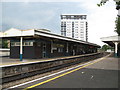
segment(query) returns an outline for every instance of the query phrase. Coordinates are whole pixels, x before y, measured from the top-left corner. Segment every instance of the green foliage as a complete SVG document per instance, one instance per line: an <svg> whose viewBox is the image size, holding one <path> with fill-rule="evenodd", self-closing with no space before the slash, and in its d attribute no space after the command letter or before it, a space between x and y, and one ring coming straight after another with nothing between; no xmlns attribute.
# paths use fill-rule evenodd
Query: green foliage
<svg viewBox="0 0 120 90"><path fill-rule="evenodd" d="M120 17L118 17L117 19L116 17L115 25L116 23L115 31L115 33L116 31L119 37L120 35Z"/></svg>
<svg viewBox="0 0 120 90"><path fill-rule="evenodd" d="M106 45L106 44L102 46L102 50L105 51L109 50L107 49L112 49L110 50L114 49L108 45Z"/></svg>
<svg viewBox="0 0 120 90"><path fill-rule="evenodd" d="M99 6L99 7L105 4L108 0L101 0L99 4L96 5Z"/></svg>
<svg viewBox="0 0 120 90"><path fill-rule="evenodd" d="M119 10L120 8L120 1L118 2L116 2L116 9Z"/></svg>
<svg viewBox="0 0 120 90"><path fill-rule="evenodd" d="M101 0L99 4L96 5L99 6L99 7L103 5L108 1L110 0ZM120 4L120 0L113 0L116 4L116 9L119 10L117 9Z"/></svg>
<svg viewBox="0 0 120 90"><path fill-rule="evenodd" d="M0 48L8 48L8 44L7 40L4 40L0 39Z"/></svg>
<svg viewBox="0 0 120 90"><path fill-rule="evenodd" d="M99 7L105 4L106 3L100 2L100 3L96 5Z"/></svg>
<svg viewBox="0 0 120 90"><path fill-rule="evenodd" d="M118 35L119 37L120 35L120 17L118 17L115 22L115 31ZM114 1L116 4L116 9L119 10L120 8L120 0L114 0ZM98 4L97 4L99 7L103 5L108 1L110 0L100 0L102 1Z"/></svg>

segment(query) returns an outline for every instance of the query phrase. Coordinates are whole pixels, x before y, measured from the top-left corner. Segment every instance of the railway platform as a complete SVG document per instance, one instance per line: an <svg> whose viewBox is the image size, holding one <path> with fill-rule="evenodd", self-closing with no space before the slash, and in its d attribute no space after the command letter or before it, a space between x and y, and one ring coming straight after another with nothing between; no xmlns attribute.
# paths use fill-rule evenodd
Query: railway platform
<svg viewBox="0 0 120 90"><path fill-rule="evenodd" d="M86 54L74 56L67 56L59 57L49 58L35 59L24 59L24 57L22 61L21 62L19 58L15 59L17 58L10 58L9 56L5 57L0 57L1 62L0 63L1 68L2 67L16 65L20 65L25 64L36 63L45 62L58 60L63 59L74 58L87 56L96 54L98 53L95 53L91 54Z"/></svg>
<svg viewBox="0 0 120 90"><path fill-rule="evenodd" d="M23 86L26 90L28 89L32 90L34 88L74 88L76 90L76 88L81 88L83 90L87 88L91 90L100 90L98 89L103 90L119 90L120 83L119 82L119 73L118 71L120 70L119 65L119 58L114 58L111 54L111 56L105 58L97 59L96 60L92 62L87 65L84 65L80 67L75 68L71 70L65 72L56 76L50 78L50 77L46 80L39 80L35 82L33 82L29 84L24 85L17 88L23 88Z"/></svg>
<svg viewBox="0 0 120 90"><path fill-rule="evenodd" d="M9 89L17 88L26 90L30 89L31 90L35 88L68 88L74 88L76 90L77 88L81 88L83 90L87 88L91 90L119 90L120 83L119 82L119 73L120 67L119 62L120 58L116 58L112 56L114 55L110 55L90 61L84 64L77 65L69 68L70 69L65 70L61 70L56 73L50 73L50 75L47 75L43 77L37 79L31 80L26 83L25 82L14 86L13 87L9 87Z"/></svg>

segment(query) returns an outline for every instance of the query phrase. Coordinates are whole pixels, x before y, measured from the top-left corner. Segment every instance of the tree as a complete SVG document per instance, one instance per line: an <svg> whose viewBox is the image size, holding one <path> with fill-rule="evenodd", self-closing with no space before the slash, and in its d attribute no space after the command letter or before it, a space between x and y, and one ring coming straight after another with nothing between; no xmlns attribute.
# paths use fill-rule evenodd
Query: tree
<svg viewBox="0 0 120 90"><path fill-rule="evenodd" d="M111 49L112 51L113 48L105 44L105 45L102 46L102 50L104 51L108 51L106 50Z"/></svg>
<svg viewBox="0 0 120 90"><path fill-rule="evenodd" d="M0 48L8 48L8 42L9 41L5 40L0 39Z"/></svg>
<svg viewBox="0 0 120 90"><path fill-rule="evenodd" d="M120 0L113 0L116 4L116 9L118 10L120 7L119 8L120 2ZM101 0L99 4L97 4L99 7L103 5L108 1L110 0Z"/></svg>
<svg viewBox="0 0 120 90"><path fill-rule="evenodd" d="M116 23L115 32L119 33L118 34L119 37L120 35L120 17L118 17L117 19L116 17L115 25Z"/></svg>
<svg viewBox="0 0 120 90"><path fill-rule="evenodd" d="M118 17L115 22L115 26L116 24L115 29L115 33L116 31L119 37L120 35L120 15L118 15ZM120 0L114 0L114 1L116 4L116 9L120 11ZM98 4L97 4L99 7L103 5L108 1L110 0L100 0L102 1Z"/></svg>

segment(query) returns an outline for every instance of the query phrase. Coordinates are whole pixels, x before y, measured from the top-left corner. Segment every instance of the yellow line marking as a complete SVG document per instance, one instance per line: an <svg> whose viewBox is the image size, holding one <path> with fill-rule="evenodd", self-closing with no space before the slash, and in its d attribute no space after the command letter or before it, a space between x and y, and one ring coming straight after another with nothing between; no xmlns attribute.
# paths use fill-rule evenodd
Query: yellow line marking
<svg viewBox="0 0 120 90"><path fill-rule="evenodd" d="M22 90L27 90L33 88L37 86L39 86L46 83L61 77L76 71L88 66L98 62L106 58L112 54L110 54L106 56L97 60L98 61L94 61L94 62L83 66L73 70L60 75L55 77L42 82L31 86L24 89Z"/></svg>

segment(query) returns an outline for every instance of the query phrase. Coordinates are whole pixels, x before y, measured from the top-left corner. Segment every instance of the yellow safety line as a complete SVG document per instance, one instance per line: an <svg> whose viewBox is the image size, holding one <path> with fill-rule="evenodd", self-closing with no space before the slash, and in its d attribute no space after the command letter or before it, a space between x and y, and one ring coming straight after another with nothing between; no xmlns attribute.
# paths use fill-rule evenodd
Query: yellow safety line
<svg viewBox="0 0 120 90"><path fill-rule="evenodd" d="M110 54L106 56L102 58L101 58L94 62L83 66L73 70L60 75L55 77L42 82L31 86L24 89L22 90L27 90L33 88L37 86L39 86L46 83L61 77L76 71L88 66L98 62L106 58L112 54Z"/></svg>

